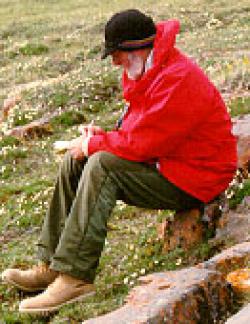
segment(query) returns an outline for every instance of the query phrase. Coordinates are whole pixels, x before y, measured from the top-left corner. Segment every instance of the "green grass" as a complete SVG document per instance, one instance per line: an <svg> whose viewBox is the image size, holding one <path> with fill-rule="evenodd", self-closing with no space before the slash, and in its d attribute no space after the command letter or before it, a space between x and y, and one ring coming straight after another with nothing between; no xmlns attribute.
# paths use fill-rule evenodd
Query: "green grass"
<svg viewBox="0 0 250 324"><path fill-rule="evenodd" d="M83 124L86 120L83 113L79 111L73 110L71 111L67 111L62 113L58 116L54 117L51 121L52 126L56 126L61 125L65 127L69 127L78 124Z"/></svg>
<svg viewBox="0 0 250 324"><path fill-rule="evenodd" d="M33 55L38 55L43 54L48 52L49 50L48 46L47 46L43 44L37 44L29 43L19 48L19 52L24 55L30 56Z"/></svg>
<svg viewBox="0 0 250 324"><path fill-rule="evenodd" d="M232 197L229 202L230 208L234 209L235 208L241 203L245 196L250 196L250 180L246 180L245 182L241 187L237 187L234 191L234 193Z"/></svg>
<svg viewBox="0 0 250 324"><path fill-rule="evenodd" d="M245 114L249 114L250 112L250 97L239 97L234 99L229 103L229 107L231 112L232 117L233 116L241 115Z"/></svg>
<svg viewBox="0 0 250 324"><path fill-rule="evenodd" d="M54 154L52 145L55 140L73 138L77 133L77 124L83 121L87 123L92 120L106 129L112 128L123 108L123 104L120 86L120 71L112 67L110 60L100 60L100 54L103 43L103 29L106 21L114 12L135 6L151 15L157 20L172 18L181 19L181 32L177 39L177 46L191 56L198 62L221 91L233 116L249 112L249 4L247 0L233 1L218 1L200 0L189 3L183 0L139 0L135 3L131 0L118 1L57 0L50 1L34 0L0 0L0 108L6 98L20 92L21 100L10 112L8 119L0 127L0 240L1 244L0 271L9 266L17 266L26 267L34 263L35 245L51 193L61 158ZM151 272L172 269L190 265L208 258L216 251L207 242L186 253L179 249L167 255L161 252L161 243L157 237L155 225L168 216L168 212L148 211L122 205L117 205L109 224L110 229L104 251L101 258L96 281L97 295L81 303L63 308L49 319L32 319L18 314L17 309L19 300L25 297L14 289L0 285L0 323L79 323L84 319L105 313L122 305L128 290L136 284L138 276ZM19 141L12 137L4 136L3 131L53 113L58 115L52 119L53 135ZM249 194L248 183L233 196L232 204L237 205L244 196Z"/></svg>

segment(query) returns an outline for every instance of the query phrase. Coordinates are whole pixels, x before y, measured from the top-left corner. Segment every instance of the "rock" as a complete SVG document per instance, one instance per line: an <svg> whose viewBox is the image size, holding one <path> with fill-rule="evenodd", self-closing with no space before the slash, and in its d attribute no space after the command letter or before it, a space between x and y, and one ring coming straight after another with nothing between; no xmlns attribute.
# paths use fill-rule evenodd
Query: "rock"
<svg viewBox="0 0 250 324"><path fill-rule="evenodd" d="M236 268L244 267L249 261L250 257L250 242L246 242L233 246L207 261L197 266L184 269L177 271L171 271L152 274L139 278L141 285L131 290L126 300L126 304L120 308L106 315L85 321L86 324L118 324L146 323L187 324L200 323L205 324L216 323L228 316L233 308L233 296L231 286L227 283L225 278L227 274Z"/></svg>
<svg viewBox="0 0 250 324"><path fill-rule="evenodd" d="M226 278L226 279L231 285L235 293L241 296L244 296L244 294L248 295L250 292L250 268L241 268L229 273Z"/></svg>
<svg viewBox="0 0 250 324"><path fill-rule="evenodd" d="M53 133L52 127L51 126L49 122L49 118L42 118L40 119L32 122L26 125L16 127L8 131L5 135L12 136L22 139L27 138L31 138L40 137L40 136Z"/></svg>
<svg viewBox="0 0 250 324"><path fill-rule="evenodd" d="M249 213L250 211L250 196L245 196L240 204L237 208L237 211L240 212Z"/></svg>
<svg viewBox="0 0 250 324"><path fill-rule="evenodd" d="M202 268L218 271L224 275L225 276L230 272L231 272L236 269L246 267L248 263L250 260L250 242L246 242L235 245L226 250L201 264L197 265L197 267Z"/></svg>
<svg viewBox="0 0 250 324"><path fill-rule="evenodd" d="M238 167L243 170L244 174L244 177L247 178L250 171L250 136L246 136L244 137L240 137L238 140L237 151L238 149Z"/></svg>
<svg viewBox="0 0 250 324"><path fill-rule="evenodd" d="M215 240L222 241L226 241L230 240L235 243L239 243L250 240L250 196L246 196L243 200L240 205L237 206L236 210L228 210L227 212L223 213L218 223L216 231Z"/></svg>
<svg viewBox="0 0 250 324"><path fill-rule="evenodd" d="M164 273L157 273L143 277L139 280L144 284L133 289L130 293L127 299L127 304L115 311L109 314L85 321L86 324L104 324L147 323L166 323L170 324L213 323L225 315L229 310L232 304L232 298L231 289L223 278L221 274L206 269L191 268L178 271L171 271Z"/></svg>
<svg viewBox="0 0 250 324"><path fill-rule="evenodd" d="M240 169L250 171L250 114L249 114L233 118L233 132L238 138L237 146L238 154L238 166Z"/></svg>
<svg viewBox="0 0 250 324"><path fill-rule="evenodd" d="M201 212L197 209L193 209L185 212L176 213L173 220L166 220L158 226L158 235L164 242L163 248L164 252L168 252L175 249L175 248L179 247L185 250L189 249L192 245L199 243L203 240L203 226L201 222Z"/></svg>
<svg viewBox="0 0 250 324"><path fill-rule="evenodd" d="M160 224L157 229L159 238L163 241L163 248L164 252L168 252L177 248L182 248L183 250L187 250L196 245L204 241L205 239L213 237L215 235L215 231L223 210L226 210L226 204L224 200L224 195L221 195L218 199L209 204L205 205L204 213L200 210L196 209L176 213L172 219L167 219Z"/></svg>
<svg viewBox="0 0 250 324"><path fill-rule="evenodd" d="M250 302L248 305L244 307L235 315L225 322L225 324L249 324L250 320Z"/></svg>
<svg viewBox="0 0 250 324"><path fill-rule="evenodd" d="M250 136L250 114L244 114L246 115L239 116L232 118L233 126L233 131L234 135L239 136Z"/></svg>

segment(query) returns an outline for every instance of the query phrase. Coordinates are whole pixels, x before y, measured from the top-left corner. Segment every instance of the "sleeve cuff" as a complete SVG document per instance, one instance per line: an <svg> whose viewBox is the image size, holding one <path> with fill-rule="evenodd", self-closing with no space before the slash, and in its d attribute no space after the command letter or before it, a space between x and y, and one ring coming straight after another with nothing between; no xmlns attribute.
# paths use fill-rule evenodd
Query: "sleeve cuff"
<svg viewBox="0 0 250 324"><path fill-rule="evenodd" d="M88 147L89 141L91 137L88 137L84 139L82 143L82 151L85 157L88 157Z"/></svg>

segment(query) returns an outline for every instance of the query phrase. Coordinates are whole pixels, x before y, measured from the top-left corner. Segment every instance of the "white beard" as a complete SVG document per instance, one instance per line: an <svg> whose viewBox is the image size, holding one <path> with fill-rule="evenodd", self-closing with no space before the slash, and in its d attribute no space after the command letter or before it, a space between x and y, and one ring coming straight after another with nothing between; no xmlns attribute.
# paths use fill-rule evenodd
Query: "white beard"
<svg viewBox="0 0 250 324"><path fill-rule="evenodd" d="M139 56L133 53L129 53L128 56L129 63L129 67L126 69L126 73L127 73L129 79L134 80L138 80L143 73L144 69L144 63L143 59Z"/></svg>

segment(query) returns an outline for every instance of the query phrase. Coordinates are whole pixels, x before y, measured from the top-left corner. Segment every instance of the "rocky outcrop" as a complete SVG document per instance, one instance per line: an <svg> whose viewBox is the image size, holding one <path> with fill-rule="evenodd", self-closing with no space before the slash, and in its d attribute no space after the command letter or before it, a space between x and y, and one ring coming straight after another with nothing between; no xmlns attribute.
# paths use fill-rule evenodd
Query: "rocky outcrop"
<svg viewBox="0 0 250 324"><path fill-rule="evenodd" d="M227 321L226 320L225 324L249 324L250 320L250 302L249 304L241 309L237 314L232 317Z"/></svg>
<svg viewBox="0 0 250 324"><path fill-rule="evenodd" d="M171 271L152 274L139 278L141 285L136 287L130 292L125 305L109 314L85 321L84 324L118 324L138 324L149 323L156 324L160 323L173 324L191 324L200 323L204 324L219 323L223 318L228 317L232 307L233 299L232 289L225 279L226 275L237 267L246 265L250 259L250 241L237 245L225 251L206 262L197 266L177 271Z"/></svg>
<svg viewBox="0 0 250 324"><path fill-rule="evenodd" d="M227 241L229 240L238 243L246 241L250 241L250 196L245 196L243 200L237 207L235 210L228 210L224 213L222 215L219 221L217 226L215 240L222 241Z"/></svg>
<svg viewBox="0 0 250 324"><path fill-rule="evenodd" d="M238 167L244 170L248 169L248 172L250 172L250 114L249 114L233 118L233 132L238 138L237 151L238 149Z"/></svg>
<svg viewBox="0 0 250 324"><path fill-rule="evenodd" d="M180 324L197 323L211 323L215 322L228 312L232 303L232 298L231 291L220 273L204 269L190 268L179 271L172 271L164 273L157 273L141 278L142 285L133 289L130 293L127 299L127 304L121 308L107 315L84 322L90 324L115 324L119 323L123 324L128 323L176 323Z"/></svg>
<svg viewBox="0 0 250 324"><path fill-rule="evenodd" d="M226 275L230 272L238 268L243 268L247 266L247 265L250 260L250 242L245 242L236 245L230 248L215 256L209 260L197 266L203 268L218 271L221 273L225 276Z"/></svg>
<svg viewBox="0 0 250 324"><path fill-rule="evenodd" d="M163 240L163 248L164 252L168 252L178 247L186 250L203 240L204 232L204 227L201 221L201 212L197 209L193 209L185 212L176 213L172 219L168 219L158 226L158 235L161 240Z"/></svg>
<svg viewBox="0 0 250 324"><path fill-rule="evenodd" d="M40 119L36 121L34 121L28 124L23 126L19 126L7 131L5 135L12 136L13 136L20 139L29 138L35 138L44 135L52 134L53 132L50 122L50 120L54 115L49 116L51 117L45 117Z"/></svg>
<svg viewBox="0 0 250 324"><path fill-rule="evenodd" d="M165 220L157 226L158 236L163 242L163 251L168 252L177 248L181 248L186 251L192 247L199 244L205 240L215 236L217 226L223 210L224 208L226 211L225 204L224 195L223 195L215 201L207 205L204 210L194 209L177 213L173 216Z"/></svg>

